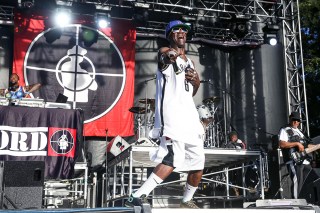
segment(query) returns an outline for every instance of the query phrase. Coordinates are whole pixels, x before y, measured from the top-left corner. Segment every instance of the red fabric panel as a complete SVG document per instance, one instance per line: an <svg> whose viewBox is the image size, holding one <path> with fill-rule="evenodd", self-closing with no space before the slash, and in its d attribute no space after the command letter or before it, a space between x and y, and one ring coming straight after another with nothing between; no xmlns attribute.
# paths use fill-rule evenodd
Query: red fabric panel
<svg viewBox="0 0 320 213"><path fill-rule="evenodd" d="M98 91L90 91L89 98L94 96L94 101L82 104L76 106L84 109L85 119L84 131L83 136L106 136L106 131L108 128L108 136L129 136L134 134L133 127L133 114L128 111L133 105L134 95L135 50L136 34L135 28L130 21L120 20L112 20L110 28L101 31L112 40L118 49L123 59L126 72L126 78L123 90L119 99L105 114L101 113L102 116L96 116L95 119L87 119L94 108L106 106L110 101L107 95L113 93L112 88L104 92L94 93ZM31 67L37 66L43 68L54 70L56 65L51 61L55 58L60 59L68 51L61 49L66 45L65 41L59 45L59 39L62 41L67 35L62 34L61 38L58 39L52 43L46 43L44 38L40 39L46 29L47 17L43 15L39 15L16 13L15 18L14 53L13 72L19 74L21 85L37 83L43 84L39 91L35 92L35 97L43 98L46 101L50 101L54 102L59 92L63 91L63 87L60 86L54 76L48 77L49 72L46 73L42 70L33 71ZM96 57L91 53L97 50L97 46L86 47L86 49L91 54L87 56L94 62L93 66L103 68L104 64L100 65L98 61L94 61ZM33 58L31 66L30 59L34 54L40 58ZM96 81L99 88L105 88L100 86L96 76ZM77 23L83 23L80 16ZM45 12L41 14L50 14ZM31 73L37 71L37 74ZM71 49L71 46L66 49Z"/></svg>

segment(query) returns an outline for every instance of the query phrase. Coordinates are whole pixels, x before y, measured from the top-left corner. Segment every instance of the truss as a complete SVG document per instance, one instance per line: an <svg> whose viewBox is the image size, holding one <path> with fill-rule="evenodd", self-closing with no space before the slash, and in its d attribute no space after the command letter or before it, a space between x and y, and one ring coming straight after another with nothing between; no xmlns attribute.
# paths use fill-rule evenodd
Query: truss
<svg viewBox="0 0 320 213"><path fill-rule="evenodd" d="M277 0L201 0L159 0L123 1L121 5L113 0L109 0L101 1L91 0L90 3L96 4L98 8L108 8L117 7L128 8L132 7L139 12L143 10L148 12L150 19L144 21L143 26L138 26L137 31L138 35L145 36L163 36L165 27L168 21L174 19L181 19L192 24L193 32L193 38L220 41L225 41L234 42L235 45L239 44L243 45L249 42L257 42L261 44L263 41L263 34L259 28L255 27L254 23L265 23L274 19L281 18L278 13L282 7L282 3L278 3Z"/></svg>
<svg viewBox="0 0 320 213"><path fill-rule="evenodd" d="M14 12L13 11L14 8L13 7L5 6L0 6L0 24L5 24L12 25L13 23Z"/></svg>
<svg viewBox="0 0 320 213"><path fill-rule="evenodd" d="M307 103L306 91L305 84L303 58L301 37L300 20L299 11L298 0L285 0L283 10L284 18L282 22L285 60L286 79L287 87L287 92L288 112L297 111L301 114L302 118L302 126L309 137L309 125Z"/></svg>

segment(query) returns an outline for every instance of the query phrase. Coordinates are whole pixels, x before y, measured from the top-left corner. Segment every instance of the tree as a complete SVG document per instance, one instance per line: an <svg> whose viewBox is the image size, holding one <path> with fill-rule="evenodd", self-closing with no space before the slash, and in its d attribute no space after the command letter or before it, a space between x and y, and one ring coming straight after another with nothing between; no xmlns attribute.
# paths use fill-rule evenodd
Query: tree
<svg viewBox="0 0 320 213"><path fill-rule="evenodd" d="M320 104L320 42L320 0L301 0L299 6L300 12L302 44L303 50L304 63L305 73L305 78L307 93L308 114L309 116L310 133L311 137L319 135L320 131L320 112L319 108Z"/></svg>

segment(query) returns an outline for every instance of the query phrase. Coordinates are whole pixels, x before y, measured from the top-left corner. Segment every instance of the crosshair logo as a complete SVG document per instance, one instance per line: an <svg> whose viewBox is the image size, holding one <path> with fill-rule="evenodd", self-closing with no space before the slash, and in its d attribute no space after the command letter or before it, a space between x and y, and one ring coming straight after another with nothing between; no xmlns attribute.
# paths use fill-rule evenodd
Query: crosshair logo
<svg viewBox="0 0 320 213"><path fill-rule="evenodd" d="M39 34L31 43L27 51L24 63L24 74L26 84L41 83L42 85L39 91L33 92L34 96L45 100L54 102L60 93L68 97L68 102L72 104L73 108L80 108L84 110L85 123L92 122L108 113L116 105L122 94L125 86L126 78L126 72L123 58L119 50L112 40L103 33L95 29L81 25L69 25L63 28L51 28Z"/></svg>
<svg viewBox="0 0 320 213"><path fill-rule="evenodd" d="M74 145L74 138L73 136L68 130L64 129L63 130L59 130L54 132L50 139L50 145L53 151L57 154L66 154L68 153L73 149Z"/></svg>

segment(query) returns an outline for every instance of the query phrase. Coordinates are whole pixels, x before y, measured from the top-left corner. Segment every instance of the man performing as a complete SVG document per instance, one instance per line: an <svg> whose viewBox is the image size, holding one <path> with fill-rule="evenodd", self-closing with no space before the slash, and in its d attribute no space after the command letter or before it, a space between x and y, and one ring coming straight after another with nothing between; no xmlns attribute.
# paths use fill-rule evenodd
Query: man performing
<svg viewBox="0 0 320 213"><path fill-rule="evenodd" d="M194 64L185 54L185 49L186 37L190 27L180 21L172 21L167 25L165 34L170 43L170 47L164 47L159 50L158 55L158 67L156 84L155 123L155 127L152 132L160 137L160 145L156 152L151 154L151 159L159 164L154 168L153 172L141 187L129 197L125 204L127 207L138 206L148 201L146 198L157 185L161 183L170 175L173 170L178 171L189 171L184 193L180 206L182 208L199 208L192 199L195 192L201 179L203 171L205 158L203 144L204 132L193 98L199 88L200 82L199 76L194 68Z"/></svg>
<svg viewBox="0 0 320 213"><path fill-rule="evenodd" d="M310 163L307 159L303 159L301 163L297 163L293 161L290 154L297 151L302 153L305 149L305 147L309 147L313 144L307 144L306 138L302 132L298 129L301 121L300 114L297 112L292 112L289 117L289 125L280 129L279 138L279 145L282 151L283 157L284 162L286 163L289 174L292 181L291 190L292 198L297 199L305 178L305 177L309 172L311 168Z"/></svg>
<svg viewBox="0 0 320 213"><path fill-rule="evenodd" d="M36 84L25 86L20 86L19 81L19 77L17 74L13 73L10 77L9 82L9 88L7 89L1 89L0 91L0 95L12 99L19 99L29 97L29 94L37 90L41 87L41 84L38 83Z"/></svg>

